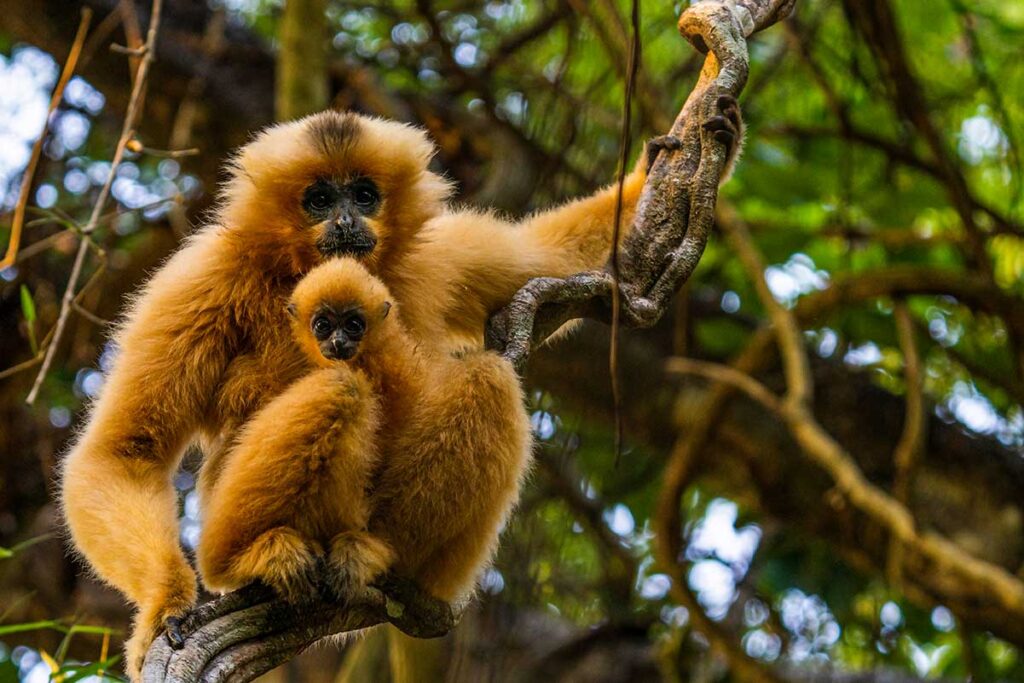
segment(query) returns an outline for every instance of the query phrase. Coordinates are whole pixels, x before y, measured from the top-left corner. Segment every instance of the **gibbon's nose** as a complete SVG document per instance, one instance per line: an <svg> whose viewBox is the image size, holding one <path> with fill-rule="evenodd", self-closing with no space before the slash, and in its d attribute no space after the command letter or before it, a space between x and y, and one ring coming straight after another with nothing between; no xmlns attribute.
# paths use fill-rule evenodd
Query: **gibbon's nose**
<svg viewBox="0 0 1024 683"><path fill-rule="evenodd" d="M342 360L350 360L355 356L358 350L358 342L352 341L343 337L335 337L331 340L334 358Z"/></svg>
<svg viewBox="0 0 1024 683"><path fill-rule="evenodd" d="M352 227L353 221L351 214L346 211L341 213L336 220L335 225L335 229L341 232L349 231Z"/></svg>

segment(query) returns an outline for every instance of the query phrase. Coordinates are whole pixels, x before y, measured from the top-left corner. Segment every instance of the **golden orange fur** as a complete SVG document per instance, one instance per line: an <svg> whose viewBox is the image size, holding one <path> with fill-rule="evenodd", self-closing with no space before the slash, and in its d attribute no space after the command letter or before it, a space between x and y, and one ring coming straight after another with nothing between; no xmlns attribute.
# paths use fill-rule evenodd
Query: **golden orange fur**
<svg viewBox="0 0 1024 683"><path fill-rule="evenodd" d="M285 304L298 279L325 258L316 247L325 227L302 213L301 194L316 178L362 174L375 180L383 196L380 210L366 221L378 238L377 248L362 261L392 292L414 344L440 354L482 348L485 320L533 276L564 276L605 264L610 246L616 192L611 189L513 223L485 213L452 210L446 205L450 185L426 168L434 148L421 130L385 120L327 112L265 130L233 160L217 218L187 240L133 300L114 340L120 351L87 423L63 466L62 501L73 543L100 577L125 593L138 607L133 636L127 646L127 670L136 676L146 649L168 617L181 616L196 600L195 575L179 545L173 476L186 445L198 441L207 455L199 486L204 497L215 485L226 449L242 425L259 409L311 369L291 338ZM472 352L464 358L445 404L434 405L436 448L427 440L417 444L382 476L380 514L371 524L390 529L389 543L398 548L411 546L425 517L470 520L491 528L496 520L474 516L503 506L463 496L476 484L490 495L504 484L506 498L514 495L513 477L494 465L504 434L522 430L521 414L497 412L513 402L511 386L496 380L490 356ZM422 546L440 548L434 557L400 554L402 563L421 569L443 597L462 585L442 578L467 573L446 563L460 563L468 535L453 532ZM626 180L624 227L630 225L645 173L642 167ZM434 486L414 489L402 485L410 468L438 465ZM454 471L439 462L454 452L476 465L471 478L449 479ZM493 443L483 443L475 434L492 434Z"/></svg>
<svg viewBox="0 0 1024 683"><path fill-rule="evenodd" d="M418 345L401 324L401 309L382 320L380 314L391 298L383 284L359 263L345 257L316 266L297 286L293 298L296 340L314 364L336 369L339 361L325 358L309 324L322 309L365 311L371 321L356 356L346 365L356 372L365 372L378 390L383 418L377 435L380 469L370 501L370 538L379 539L393 551L394 568L440 599L451 600L467 593L496 546L498 532L518 498L520 483L529 464L530 432L519 381L508 362L495 353L478 349L454 354L430 345ZM313 443L324 426L316 420L288 419L269 419L284 436L266 439ZM317 388L323 382L336 382L322 369L284 394L307 393L309 405L326 400L323 413L329 413L336 398ZM346 543L343 539L330 553L345 552L345 563L381 569L376 546ZM257 468L266 449L243 455L240 445L238 463L248 469ZM355 508L360 519L366 502L351 493L334 497ZM280 398L273 401L250 424L260 423ZM348 421L341 429L360 432L362 425ZM250 524L243 513L225 524ZM214 495L215 499L232 474L227 470ZM263 474L268 490L275 472L267 471Z"/></svg>
<svg viewBox="0 0 1024 683"><path fill-rule="evenodd" d="M218 478L206 495L197 561L204 583L214 591L228 591L259 579L291 600L310 595L317 556L326 554L339 592L354 584L366 584L390 566L392 553L385 543L367 533L370 512L368 494L378 457L376 441L380 418L380 382L359 367L376 354L378 337L385 334L384 290L367 292L373 280L358 289L366 306L372 293L380 294L358 362L327 364L292 384L243 426L235 444L224 457ZM360 266L360 274L370 277Z"/></svg>

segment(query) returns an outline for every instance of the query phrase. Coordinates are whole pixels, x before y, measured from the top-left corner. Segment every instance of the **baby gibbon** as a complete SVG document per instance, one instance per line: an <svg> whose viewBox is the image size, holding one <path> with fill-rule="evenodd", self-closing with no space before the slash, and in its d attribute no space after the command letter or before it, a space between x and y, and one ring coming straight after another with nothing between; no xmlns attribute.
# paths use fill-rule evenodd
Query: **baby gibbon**
<svg viewBox="0 0 1024 683"><path fill-rule="evenodd" d="M313 269L297 286L290 304L297 343L319 369L292 385L264 408L242 429L238 443L227 456L217 483L211 491L198 552L200 573L210 589L229 590L259 578L290 598L310 594L308 582L318 554L325 554L338 591L368 583L391 565L439 599L451 600L468 592L483 565L489 560L500 528L517 499L520 483L529 461L530 431L518 380L508 363L492 352L474 351L455 357L418 348L391 310L390 296L383 284L353 259L335 259ZM378 462L375 482L370 475Z"/></svg>
<svg viewBox="0 0 1024 683"><path fill-rule="evenodd" d="M203 497L215 486L225 452L247 419L309 370L309 362L294 346L284 305L299 279L317 265L341 255L354 256L391 291L413 343L439 356L469 351L448 382L450 404L435 406L437 440L417 442L408 457L421 465L443 460L467 445L480 450L460 456L481 460L480 476L508 482L511 497L515 481L489 468L489 455L519 432L521 413L497 414L493 358L482 354L485 320L532 277L562 277L605 265L610 251L616 203L615 187L513 223L490 214L448 208L449 183L427 168L434 149L422 130L398 123L349 113L325 112L265 130L233 158L214 220L190 237L133 299L113 339L117 355L89 417L63 464L61 498L72 542L100 577L125 593L138 607L126 657L128 673L136 677L150 642L162 629L179 642L176 624L197 598L195 574L179 544L176 493L171 481L187 445L198 443L205 456L199 487ZM476 492L444 468L414 491L401 487L405 468L385 470L380 484L381 512L396 552L421 536L450 544L436 559L398 553L403 562L427 567L446 562L476 564L448 533L451 519L473 518L480 506ZM622 238L628 234L648 165L641 162L625 183ZM492 437L482 442L473 430Z"/></svg>
<svg viewBox="0 0 1024 683"><path fill-rule="evenodd" d="M235 443L222 460L220 475L207 496L196 560L204 584L212 590L225 592L259 579L292 601L316 594L312 583L319 555L326 558L335 591L342 595L353 584L366 585L392 564L392 549L368 532L370 511L368 496L378 459L377 434L389 431L390 424L381 425L381 397L391 393L393 383L408 375L406 347L396 340L394 316L386 320L391 305L385 286L354 261L340 259L315 269L302 281L290 306L296 315L293 325L297 341L313 365L321 366L287 388L243 426ZM331 284L340 297L311 300L303 283L330 266Z"/></svg>

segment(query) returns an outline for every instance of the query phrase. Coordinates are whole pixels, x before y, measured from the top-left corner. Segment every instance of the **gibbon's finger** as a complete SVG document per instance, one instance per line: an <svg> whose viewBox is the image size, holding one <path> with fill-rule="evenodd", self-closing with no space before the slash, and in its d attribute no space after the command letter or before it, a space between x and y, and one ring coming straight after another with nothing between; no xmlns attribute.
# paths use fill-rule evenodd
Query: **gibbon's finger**
<svg viewBox="0 0 1024 683"><path fill-rule="evenodd" d="M731 122L722 115L717 115L704 122L702 128L709 131L718 131L729 130L731 127Z"/></svg>
<svg viewBox="0 0 1024 683"><path fill-rule="evenodd" d="M720 131L716 131L713 136L715 140L725 145L727 150L731 150L733 144L735 140L735 136L731 131L725 130Z"/></svg>
<svg viewBox="0 0 1024 683"><path fill-rule="evenodd" d="M716 104L720 111L724 112L730 109L738 109L738 102L734 96L726 94L723 94L718 97Z"/></svg>
<svg viewBox="0 0 1024 683"><path fill-rule="evenodd" d="M679 150L682 146L682 140L674 136L669 135L665 135L649 139L646 145L647 160L646 171L649 173L658 156L662 150Z"/></svg>
<svg viewBox="0 0 1024 683"><path fill-rule="evenodd" d="M730 109L725 112L726 117L732 125L734 132L740 134L743 129L743 123L738 109Z"/></svg>

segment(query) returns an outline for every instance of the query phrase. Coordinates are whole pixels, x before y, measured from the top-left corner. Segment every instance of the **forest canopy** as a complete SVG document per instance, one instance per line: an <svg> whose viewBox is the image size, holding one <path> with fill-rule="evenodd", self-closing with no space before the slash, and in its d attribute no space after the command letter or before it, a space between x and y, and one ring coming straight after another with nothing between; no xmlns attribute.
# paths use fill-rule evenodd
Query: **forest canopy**
<svg viewBox="0 0 1024 683"><path fill-rule="evenodd" d="M608 326L592 320L532 354L524 379L537 446L533 474L475 601L449 636L435 641L405 641L407 659L390 658L382 638L307 652L271 674L275 680L742 680L761 675L797 680L1024 680L1024 161L1024 3L989 0L799 0L791 17L749 38L750 77L739 100L748 129L743 157L718 197L715 228L698 267L654 329L620 329L618 410L611 394ZM25 212L16 259L0 276L0 682L45 680L50 671L112 678L129 610L67 554L53 493L57 466L116 352L108 337L131 292L209 215L228 155L264 125L328 106L388 117L425 127L439 148L433 167L455 183L457 202L519 216L589 193L617 179L629 67L632 1L290 0L165 0L141 115L92 230L84 230L112 167L151 6L125 0L3 2L0 34L0 245L10 243L19 207ZM630 168L647 139L668 133L705 60L676 28L687 2L640 2L640 59L632 90ZM181 541L192 549L200 529L193 456L174 479L181 496ZM75 45L78 63L51 115L48 102ZM61 303L79 248L85 253L73 304ZM41 362L64 307L70 310L48 369ZM48 121L35 173L23 188L34 145ZM805 365L803 402L794 409L794 371ZM76 44L83 7L93 13L89 33ZM621 420L625 446L616 454L616 420Z"/></svg>

